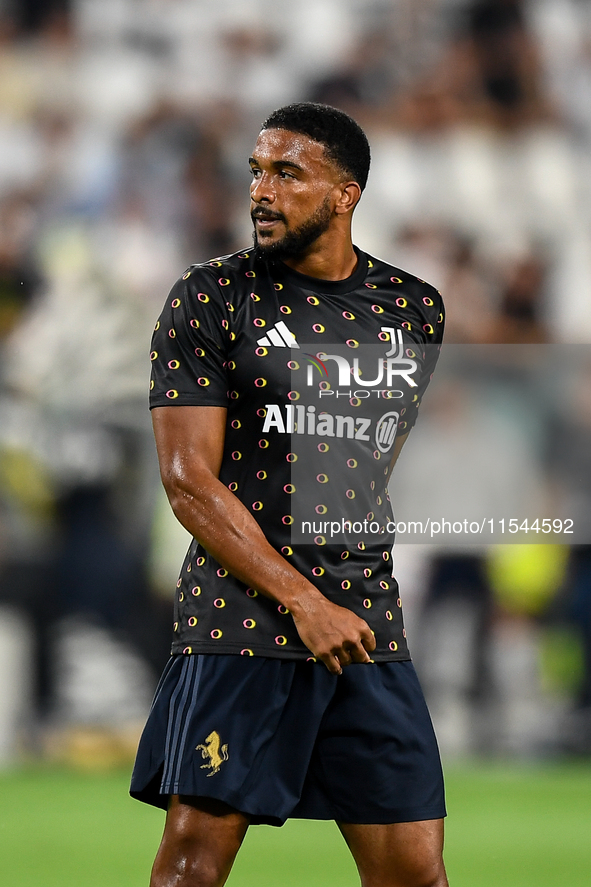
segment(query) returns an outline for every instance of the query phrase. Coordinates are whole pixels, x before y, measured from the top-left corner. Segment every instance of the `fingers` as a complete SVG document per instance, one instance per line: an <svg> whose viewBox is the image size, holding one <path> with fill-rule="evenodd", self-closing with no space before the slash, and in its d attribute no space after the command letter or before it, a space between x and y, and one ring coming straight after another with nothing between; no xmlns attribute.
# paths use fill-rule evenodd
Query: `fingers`
<svg viewBox="0 0 591 887"><path fill-rule="evenodd" d="M333 663L336 670L333 669L333 673L339 675L343 674L342 673L342 667L343 663L340 662L339 656L335 655L333 658Z"/></svg>
<svg viewBox="0 0 591 887"><path fill-rule="evenodd" d="M360 644L352 644L347 647L343 646L342 648L320 657L330 672L334 674L341 674L344 667L353 663L360 664L372 662L366 649Z"/></svg>
<svg viewBox="0 0 591 887"><path fill-rule="evenodd" d="M342 667L338 656L334 654L326 654L318 656L318 657L324 664L328 670L331 674L338 675L342 674Z"/></svg>
<svg viewBox="0 0 591 887"><path fill-rule="evenodd" d="M366 663L371 661L371 657L365 648L361 644L349 650L349 662L360 663Z"/></svg>
<svg viewBox="0 0 591 887"><path fill-rule="evenodd" d="M376 646L376 642L374 634L368 626L361 632L361 642L365 650L371 652L375 650Z"/></svg>
<svg viewBox="0 0 591 887"><path fill-rule="evenodd" d="M308 612L301 613L294 619L300 637L316 658L320 660L333 675L341 674L343 668L353 663L367 663L372 661L370 655L377 645L373 633L366 622L351 611L325 600L320 612L313 620Z"/></svg>
<svg viewBox="0 0 591 887"><path fill-rule="evenodd" d="M326 657L321 657L331 673L338 674L342 674L342 668L353 663L360 664L369 663L372 661L369 654L376 648L376 642L374 634L365 622L363 627L360 632L358 641L343 642L341 646L332 650L330 654Z"/></svg>

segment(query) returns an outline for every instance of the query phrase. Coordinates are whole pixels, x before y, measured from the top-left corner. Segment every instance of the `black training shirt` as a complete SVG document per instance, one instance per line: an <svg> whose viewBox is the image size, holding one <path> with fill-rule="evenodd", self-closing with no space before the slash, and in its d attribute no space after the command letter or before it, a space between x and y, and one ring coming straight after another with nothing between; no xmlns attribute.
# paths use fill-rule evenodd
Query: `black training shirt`
<svg viewBox="0 0 591 887"><path fill-rule="evenodd" d="M364 617L377 638L373 661L409 659L397 586L392 574L393 521L386 490L389 463L395 436L409 432L436 363L443 332L443 307L440 294L428 284L356 249L359 264L349 279L330 281L307 277L278 262L264 261L252 249L191 267L173 287L154 331L150 407L188 405L228 407L226 434L220 478L255 517L270 543L329 599ZM194 539L183 564L175 595L173 653L232 653L291 659L308 659L312 655L299 638L289 611L233 577Z"/></svg>

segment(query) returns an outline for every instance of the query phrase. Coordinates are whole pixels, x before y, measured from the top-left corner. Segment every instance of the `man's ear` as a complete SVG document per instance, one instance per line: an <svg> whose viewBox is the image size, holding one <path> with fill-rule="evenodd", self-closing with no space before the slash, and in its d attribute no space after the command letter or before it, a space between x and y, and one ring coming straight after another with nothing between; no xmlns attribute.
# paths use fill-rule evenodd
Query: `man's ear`
<svg viewBox="0 0 591 887"><path fill-rule="evenodd" d="M340 194L335 207L336 214L344 214L353 211L361 197L361 189L358 183L354 181L350 181L340 186Z"/></svg>

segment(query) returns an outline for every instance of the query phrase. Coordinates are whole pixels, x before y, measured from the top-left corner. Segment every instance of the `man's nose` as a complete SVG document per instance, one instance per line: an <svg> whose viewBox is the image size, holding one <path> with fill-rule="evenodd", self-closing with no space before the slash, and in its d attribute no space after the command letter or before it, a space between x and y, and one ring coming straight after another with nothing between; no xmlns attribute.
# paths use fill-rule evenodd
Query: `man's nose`
<svg viewBox="0 0 591 887"><path fill-rule="evenodd" d="M251 198L254 202L259 203L265 202L268 203L273 203L276 196L271 183L268 177L264 175L254 181L251 186L250 193Z"/></svg>

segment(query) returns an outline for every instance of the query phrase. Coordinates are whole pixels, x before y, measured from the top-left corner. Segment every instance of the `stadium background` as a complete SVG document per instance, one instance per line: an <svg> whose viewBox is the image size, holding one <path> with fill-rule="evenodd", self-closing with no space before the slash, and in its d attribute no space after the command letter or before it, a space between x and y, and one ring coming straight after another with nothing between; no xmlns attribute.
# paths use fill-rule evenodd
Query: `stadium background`
<svg viewBox="0 0 591 887"><path fill-rule="evenodd" d="M231 251L250 241L246 162L263 116L279 104L304 99L327 101L352 113L367 129L373 149L373 173L354 225L358 245L438 285L447 301L449 344L550 348L579 355L565 386L536 386L521 366L436 380L415 432L417 449L437 439L439 508L491 496L490 482L509 504L515 486L548 518L574 515L587 527L591 513L591 120L591 8L585 0L255 0L0 0L0 766L0 862L13 887L145 883L162 816L124 798L130 759L169 640L170 599L185 538L168 513L158 479L146 406L147 346L152 326L171 283L187 264ZM411 647L432 708L449 776L448 866L455 885L583 885L591 865L588 832L591 809L591 549L584 545L404 545L396 553ZM355 875L332 827L293 822L280 831L254 829L230 884L355 884ZM412 446L398 468L412 474Z"/></svg>

